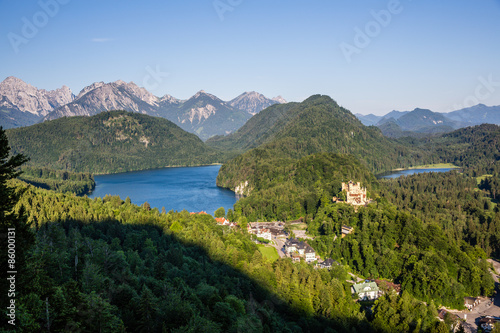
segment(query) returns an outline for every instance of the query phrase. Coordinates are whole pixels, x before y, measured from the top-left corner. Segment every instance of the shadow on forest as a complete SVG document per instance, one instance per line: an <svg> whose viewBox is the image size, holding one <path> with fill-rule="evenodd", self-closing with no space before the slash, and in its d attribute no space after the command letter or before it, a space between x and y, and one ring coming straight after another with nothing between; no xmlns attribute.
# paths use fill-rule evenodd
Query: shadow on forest
<svg viewBox="0 0 500 333"><path fill-rule="evenodd" d="M135 304L145 285L152 291L159 307L155 318L151 319L153 331L172 330L193 325L200 325L200 320L193 317L202 317L219 325L223 331L242 332L265 331L280 332L340 332L351 331L368 332L372 330L368 322L349 317L332 320L322 317L307 316L303 309L292 307L268 288L237 269L217 260L212 260L204 248L179 239L173 234L166 234L159 226L139 224L123 224L116 220L88 223L72 220L68 220L58 223L46 223L40 228L39 233L49 235L54 233L54 228L63 227L66 238L66 250L69 254L67 276L58 283L63 283L71 279L76 280L81 291L87 293L92 289L84 280L89 279L88 261L103 262L100 271L108 281L105 290L94 290L109 299L110 304L118 307L120 316L128 330L135 331L139 329L137 322L141 320L136 313L141 313L140 304ZM224 304L230 295L236 296L244 305L244 313L235 311ZM126 264L110 264L105 261L114 262L118 255L126 258ZM121 294L127 283L134 289L134 293ZM83 242L79 248L71 249L75 242ZM75 268L74 257L77 253L79 258ZM204 323L204 331L209 330L210 324ZM88 239L101 242L90 244ZM298 298L303 295L290 295ZM107 255L108 259L99 258Z"/></svg>

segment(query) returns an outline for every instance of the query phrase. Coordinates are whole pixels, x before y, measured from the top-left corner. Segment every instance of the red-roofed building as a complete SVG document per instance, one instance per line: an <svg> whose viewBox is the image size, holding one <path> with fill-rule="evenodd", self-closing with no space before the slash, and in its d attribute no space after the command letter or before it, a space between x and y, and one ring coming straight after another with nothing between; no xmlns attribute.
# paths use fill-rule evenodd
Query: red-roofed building
<svg viewBox="0 0 500 333"><path fill-rule="evenodd" d="M228 220L223 217L219 218L215 218L215 219L218 224L224 225L228 225L231 223Z"/></svg>
<svg viewBox="0 0 500 333"><path fill-rule="evenodd" d="M190 215L209 215L204 211L200 211L202 212L190 212Z"/></svg>

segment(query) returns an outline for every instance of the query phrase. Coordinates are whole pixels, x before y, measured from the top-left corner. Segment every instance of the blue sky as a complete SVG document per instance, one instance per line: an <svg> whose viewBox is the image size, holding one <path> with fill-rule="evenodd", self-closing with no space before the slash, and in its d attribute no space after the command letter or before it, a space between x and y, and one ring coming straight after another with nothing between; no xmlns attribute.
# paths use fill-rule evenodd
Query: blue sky
<svg viewBox="0 0 500 333"><path fill-rule="evenodd" d="M83 87L97 81L132 81L159 96L166 94L185 99L202 89L228 101L245 91L255 90L269 97L280 95L290 101L300 101L313 94L327 94L352 112L384 114L392 110L411 110L418 107L444 112L475 104L500 105L500 0L462 1L391 0L387 1L305 0L185 0L181 1L55 0L28 1L0 0L0 80L13 75L37 87L51 90L67 84L76 95Z"/></svg>

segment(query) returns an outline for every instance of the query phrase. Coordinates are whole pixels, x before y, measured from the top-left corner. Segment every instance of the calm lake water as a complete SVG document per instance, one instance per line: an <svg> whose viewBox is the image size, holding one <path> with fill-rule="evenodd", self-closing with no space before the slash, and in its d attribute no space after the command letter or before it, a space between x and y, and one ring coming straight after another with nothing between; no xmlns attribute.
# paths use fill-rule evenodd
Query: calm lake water
<svg viewBox="0 0 500 333"><path fill-rule="evenodd" d="M376 178L384 178L386 179L397 178L401 176L406 176L414 174L424 173L431 172L446 172L451 170L455 170L455 168L427 168L423 169L410 169L397 171L381 175L380 175Z"/></svg>
<svg viewBox="0 0 500 333"><path fill-rule="evenodd" d="M237 200L235 193L229 190L217 187L215 181L221 165L215 166L170 168L95 176L96 187L90 198L103 197L107 194L118 195L124 200L128 196L134 204L140 205L147 201L153 207L160 209L165 206L166 211L173 210L181 211L185 209L191 212L205 211L211 215L218 207L223 207L227 210L232 207Z"/></svg>

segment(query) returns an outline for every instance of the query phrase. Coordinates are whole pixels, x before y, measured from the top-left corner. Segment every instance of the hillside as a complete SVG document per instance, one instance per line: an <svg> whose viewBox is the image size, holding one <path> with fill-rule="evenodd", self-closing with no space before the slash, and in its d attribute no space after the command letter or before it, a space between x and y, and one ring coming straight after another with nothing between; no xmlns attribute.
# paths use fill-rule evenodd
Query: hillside
<svg viewBox="0 0 500 333"><path fill-rule="evenodd" d="M299 105L298 103L286 103L288 104L273 105L251 118L238 130L234 133L224 136L215 136L206 141L207 145L224 149L230 149L244 151L258 146L271 140L276 132L280 130L290 119L295 114L291 110Z"/></svg>
<svg viewBox="0 0 500 333"><path fill-rule="evenodd" d="M367 187L369 192L378 188L378 183L372 173L359 161L350 155L342 154L320 153L307 156L297 160L280 160L270 165L262 162L257 174L253 176L243 191L248 196L240 198L235 205L235 211L241 211L251 222L259 219L270 220L294 220L306 215L313 216L319 207L331 201L332 197L340 195L342 182L354 179L363 183ZM218 182L224 182L224 174L229 172L225 169L219 175ZM232 168L225 164L222 168Z"/></svg>
<svg viewBox="0 0 500 333"><path fill-rule="evenodd" d="M31 159L28 165L32 166L81 172L102 173L109 173L174 166L180 166L208 164L222 161L222 154L208 147L196 136L186 132L168 120L124 111L104 112L91 117L67 117L45 122L28 127L7 130L7 134L13 153L22 153Z"/></svg>
<svg viewBox="0 0 500 333"><path fill-rule="evenodd" d="M218 185L234 189L241 184L248 181L251 188L257 183L260 176L260 168L264 168L278 164L285 164L310 154L324 152L350 154L357 158L372 171L383 171L417 164L422 157L422 153L417 153L384 137L376 127L366 127L351 113L340 106L328 96L315 95L300 103L280 105L276 105L262 111L252 119L236 133L225 138L208 142L212 146L238 149L242 150L259 146L233 159L222 167L218 179Z"/></svg>
<svg viewBox="0 0 500 333"><path fill-rule="evenodd" d="M436 163L440 162L451 163L463 167L472 167L478 170L493 170L500 160L500 126L491 124L483 124L475 126L463 128L438 136L419 139L412 139L408 138L400 140L402 143L412 148L428 151L431 162Z"/></svg>

